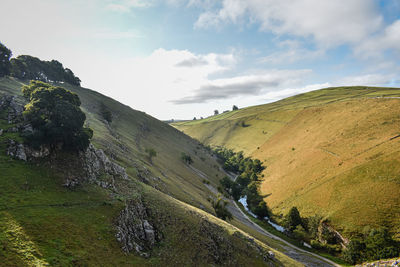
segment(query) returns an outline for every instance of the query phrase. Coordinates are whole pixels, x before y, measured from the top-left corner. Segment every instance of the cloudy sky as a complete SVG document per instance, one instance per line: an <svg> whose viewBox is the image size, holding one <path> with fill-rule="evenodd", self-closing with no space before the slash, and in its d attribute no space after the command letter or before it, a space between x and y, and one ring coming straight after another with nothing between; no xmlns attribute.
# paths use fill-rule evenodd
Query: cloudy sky
<svg viewBox="0 0 400 267"><path fill-rule="evenodd" d="M184 0L1 0L0 41L12 50L14 55L29 54L46 60L57 59L81 78L83 86L94 89L136 109L141 110L159 119L187 119L210 116L216 108L221 111L231 109L233 104L242 107L270 102L295 94L325 87L343 85L400 86L400 0Z"/></svg>

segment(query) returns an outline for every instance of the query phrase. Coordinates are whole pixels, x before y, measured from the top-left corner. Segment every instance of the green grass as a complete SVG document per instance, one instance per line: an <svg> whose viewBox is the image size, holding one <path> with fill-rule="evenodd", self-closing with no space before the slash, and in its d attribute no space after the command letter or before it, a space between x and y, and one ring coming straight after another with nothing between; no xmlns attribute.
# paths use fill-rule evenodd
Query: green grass
<svg viewBox="0 0 400 267"><path fill-rule="evenodd" d="M211 184L216 187L223 173L219 171L218 164L199 143L169 126L143 113L132 109L91 90L65 85L69 89L79 94L82 103L82 107L87 116L87 123L94 131L93 143L104 150L117 162L126 168L131 180L117 182L118 193L85 183L73 190L68 189L62 186L65 176L78 166L71 155L59 154L59 160L52 164L45 162L27 163L9 158L5 153L8 139L23 141L17 133L4 133L0 138L0 251L1 265L12 266L29 266L49 264L53 266L138 266L214 265L213 253L218 252L227 263L231 261L240 265L262 266L263 261L253 249L249 249L248 244L234 233L239 232L244 236L248 235L234 227L196 208L200 207L206 211L213 212L207 198L211 193L202 182L204 178L200 176L181 161L180 155L183 151L194 159L193 166L207 175ZM115 219L125 205L125 201L137 197L142 198L163 237L160 243L154 247L148 260L134 253L124 254L115 238ZM21 82L13 79L0 78L0 94L20 95ZM110 128L101 118L99 111L101 103L105 103L114 115ZM276 266L296 266L296 262L277 251ZM157 155L150 164L145 152L148 147L155 148ZM3 112L0 116L0 128L6 129L12 126L6 123ZM210 250L210 244L216 243L219 248ZM256 241L262 248L271 249L264 244ZM148 185L141 183L144 179Z"/></svg>

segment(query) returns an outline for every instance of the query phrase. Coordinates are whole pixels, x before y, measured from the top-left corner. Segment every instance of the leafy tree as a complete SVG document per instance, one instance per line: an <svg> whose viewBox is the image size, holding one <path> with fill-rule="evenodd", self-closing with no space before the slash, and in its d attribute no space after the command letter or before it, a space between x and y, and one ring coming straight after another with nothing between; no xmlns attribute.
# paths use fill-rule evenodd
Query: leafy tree
<svg viewBox="0 0 400 267"><path fill-rule="evenodd" d="M181 160L186 163L190 165L191 164L193 163L193 160L190 155L185 154L187 153L182 152L181 155Z"/></svg>
<svg viewBox="0 0 400 267"><path fill-rule="evenodd" d="M22 88L22 92L24 96L27 100L31 100L30 99L32 92L39 88L49 88L53 86L49 84L44 82L35 80L31 80L29 85L23 85Z"/></svg>
<svg viewBox="0 0 400 267"><path fill-rule="evenodd" d="M226 202L220 194L217 198L218 199L209 199L216 213L217 217L218 217L224 220L230 220L234 217L232 215L226 207L228 204L227 200Z"/></svg>
<svg viewBox="0 0 400 267"><path fill-rule="evenodd" d="M293 231L296 227L297 226L302 224L302 219L298 210L297 207L292 207L286 217L286 224L287 228L291 231Z"/></svg>
<svg viewBox="0 0 400 267"><path fill-rule="evenodd" d="M152 158L156 156L157 156L157 152L152 148L146 148L145 152L149 155L148 156L150 163L152 163Z"/></svg>
<svg viewBox="0 0 400 267"><path fill-rule="evenodd" d="M223 186L226 191L230 191L234 183L228 176L225 176L224 178L220 180L220 184Z"/></svg>
<svg viewBox="0 0 400 267"><path fill-rule="evenodd" d="M363 257L362 253L365 249L365 243L360 239L352 239L347 246L343 253L343 259L347 262L353 264L357 264L355 263L360 262Z"/></svg>
<svg viewBox="0 0 400 267"><path fill-rule="evenodd" d="M262 219L263 218L267 217L269 215L269 211L266 202L262 200L263 201L260 201L258 205L254 208L254 214L258 216L257 217Z"/></svg>
<svg viewBox="0 0 400 267"><path fill-rule="evenodd" d="M11 74L10 73L11 66L10 62L10 58L12 55L12 53L10 49L9 49L4 45L0 42L0 77Z"/></svg>
<svg viewBox="0 0 400 267"><path fill-rule="evenodd" d="M195 116L193 119L193 120L197 120Z"/></svg>
<svg viewBox="0 0 400 267"><path fill-rule="evenodd" d="M10 72L11 76L16 77L20 79L24 79L39 80L45 82L66 82L75 85L79 86L81 81L79 78L75 76L72 70L63 67L63 66L59 61L55 60L47 61L43 61L38 58L27 55L22 55L10 60L11 67Z"/></svg>
<svg viewBox="0 0 400 267"><path fill-rule="evenodd" d="M214 110L214 115L218 115L219 113L219 111L218 110Z"/></svg>
<svg viewBox="0 0 400 267"><path fill-rule="evenodd" d="M83 125L86 118L85 114L81 111L80 106L81 102L77 95L61 87L57 87L35 81L31 81L29 85L23 88L24 95L29 98L30 102L25 107L24 116L31 122L34 132L27 138L33 147L37 147L43 144L49 145L53 150L59 148L69 150L85 150L89 145L93 132L90 128L84 128Z"/></svg>
<svg viewBox="0 0 400 267"><path fill-rule="evenodd" d="M238 107L235 105L233 105L232 109L233 111L238 110Z"/></svg>

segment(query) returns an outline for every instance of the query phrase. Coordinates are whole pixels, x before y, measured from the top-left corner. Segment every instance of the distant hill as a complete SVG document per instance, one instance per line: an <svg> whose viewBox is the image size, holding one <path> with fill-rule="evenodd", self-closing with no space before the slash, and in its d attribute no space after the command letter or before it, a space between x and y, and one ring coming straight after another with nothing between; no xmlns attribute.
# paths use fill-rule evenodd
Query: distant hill
<svg viewBox="0 0 400 267"><path fill-rule="evenodd" d="M264 180L261 186L262 193L266 195L265 200L276 215L286 214L291 207L296 206L305 217L318 214L329 220L330 224L347 236L361 232L365 226L375 227L386 226L396 238L400 239L400 112L400 88L359 87L349 87L328 88L290 97L273 103L245 108L205 119L171 124L176 128L198 140L212 146L224 146L262 160L267 167L264 171Z"/></svg>

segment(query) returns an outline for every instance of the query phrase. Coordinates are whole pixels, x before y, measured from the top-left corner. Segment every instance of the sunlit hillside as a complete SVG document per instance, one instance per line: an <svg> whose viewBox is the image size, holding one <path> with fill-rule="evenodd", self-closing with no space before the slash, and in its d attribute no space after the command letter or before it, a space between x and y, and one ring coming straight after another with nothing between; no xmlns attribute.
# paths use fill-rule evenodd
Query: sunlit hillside
<svg viewBox="0 0 400 267"><path fill-rule="evenodd" d="M262 193L266 195L265 199L276 215L285 214L293 206L297 206L303 215L320 214L326 218L338 229L346 233L360 231L366 226L388 226L392 233L398 237L400 217L399 185L400 125L400 88L350 87L324 89L288 98L274 103L246 108L201 120L177 123L173 125L189 135L212 146L222 145L238 151L243 150L246 154L264 161L267 167L263 173L265 177L261 187Z"/></svg>

